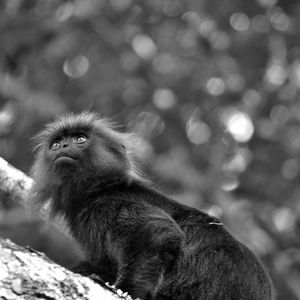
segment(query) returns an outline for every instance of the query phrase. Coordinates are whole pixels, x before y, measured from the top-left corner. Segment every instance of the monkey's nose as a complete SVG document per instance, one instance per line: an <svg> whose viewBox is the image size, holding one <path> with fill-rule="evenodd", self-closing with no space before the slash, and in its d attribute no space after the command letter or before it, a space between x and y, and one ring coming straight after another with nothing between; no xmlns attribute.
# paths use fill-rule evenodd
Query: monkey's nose
<svg viewBox="0 0 300 300"><path fill-rule="evenodd" d="M68 143L64 143L62 147L64 148L68 147Z"/></svg>

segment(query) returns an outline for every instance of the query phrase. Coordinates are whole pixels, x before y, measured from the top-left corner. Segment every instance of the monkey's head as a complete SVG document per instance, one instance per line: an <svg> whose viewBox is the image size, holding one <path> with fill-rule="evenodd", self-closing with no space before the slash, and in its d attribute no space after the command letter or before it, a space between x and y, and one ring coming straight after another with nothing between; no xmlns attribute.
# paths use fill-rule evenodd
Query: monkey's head
<svg viewBox="0 0 300 300"><path fill-rule="evenodd" d="M56 121L47 125L45 129L35 137L37 142L36 151L36 158L31 173L35 182L33 188L34 192L39 194L38 198L47 198L51 197L53 192L58 187L68 183L77 184L85 180L90 180L104 183L112 181L116 179L130 181L133 179L142 179L137 170L134 159L132 157L132 148L134 144L132 141L132 135L119 132L113 129L112 124L106 120L101 118L96 114L88 112L78 114L70 114L62 116Z"/></svg>

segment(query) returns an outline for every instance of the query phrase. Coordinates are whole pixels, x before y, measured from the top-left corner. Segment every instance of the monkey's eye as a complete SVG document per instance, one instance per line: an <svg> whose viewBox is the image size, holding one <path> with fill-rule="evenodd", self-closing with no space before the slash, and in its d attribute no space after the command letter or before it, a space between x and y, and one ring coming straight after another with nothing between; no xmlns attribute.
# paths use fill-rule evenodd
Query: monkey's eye
<svg viewBox="0 0 300 300"><path fill-rule="evenodd" d="M75 137L75 142L78 144L82 144L86 142L87 141L87 137L84 135L80 135Z"/></svg>
<svg viewBox="0 0 300 300"><path fill-rule="evenodd" d="M60 147L60 142L59 141L56 141L52 142L52 143L50 147L52 151L58 150Z"/></svg>

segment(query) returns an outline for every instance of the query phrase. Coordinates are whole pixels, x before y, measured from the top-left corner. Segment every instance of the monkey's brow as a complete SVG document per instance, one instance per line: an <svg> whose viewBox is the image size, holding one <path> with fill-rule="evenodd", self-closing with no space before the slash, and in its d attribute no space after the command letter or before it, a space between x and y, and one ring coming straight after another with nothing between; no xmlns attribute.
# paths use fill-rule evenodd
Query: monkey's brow
<svg viewBox="0 0 300 300"><path fill-rule="evenodd" d="M50 140L54 141L53 140L68 136L72 136L80 134L88 135L90 131L90 128L84 127L76 127L74 128L65 128L61 129L53 134L49 136Z"/></svg>
<svg viewBox="0 0 300 300"><path fill-rule="evenodd" d="M81 134L85 134L89 133L90 129L79 127L80 128L74 128L67 130L63 131L62 134L66 136Z"/></svg>

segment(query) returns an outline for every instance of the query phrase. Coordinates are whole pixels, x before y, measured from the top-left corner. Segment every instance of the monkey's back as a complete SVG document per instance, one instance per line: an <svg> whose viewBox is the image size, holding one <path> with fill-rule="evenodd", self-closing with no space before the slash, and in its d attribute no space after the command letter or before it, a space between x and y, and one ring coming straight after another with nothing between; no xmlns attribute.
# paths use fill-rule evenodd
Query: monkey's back
<svg viewBox="0 0 300 300"><path fill-rule="evenodd" d="M194 208L181 204L174 200L165 196L158 191L146 188L142 195L141 199L152 205L157 206L166 211L177 223L186 235L184 247L177 264L169 275L166 276L160 288L156 299L197 300L268 300L272 299L272 285L268 275L259 261L253 253L244 245L235 239L225 228L218 219ZM139 188L136 189L136 196L140 193Z"/></svg>
<svg viewBox="0 0 300 300"><path fill-rule="evenodd" d="M259 261L251 251L245 246L232 237L226 230L223 225L213 222L214 218L201 212L192 211L190 216L181 220L176 220L186 235L186 242L182 254L179 259L178 264L170 275L166 277L158 294L167 295L170 299L183 300L268 300L272 299L272 288L269 277ZM163 299L160 295L156 299Z"/></svg>

